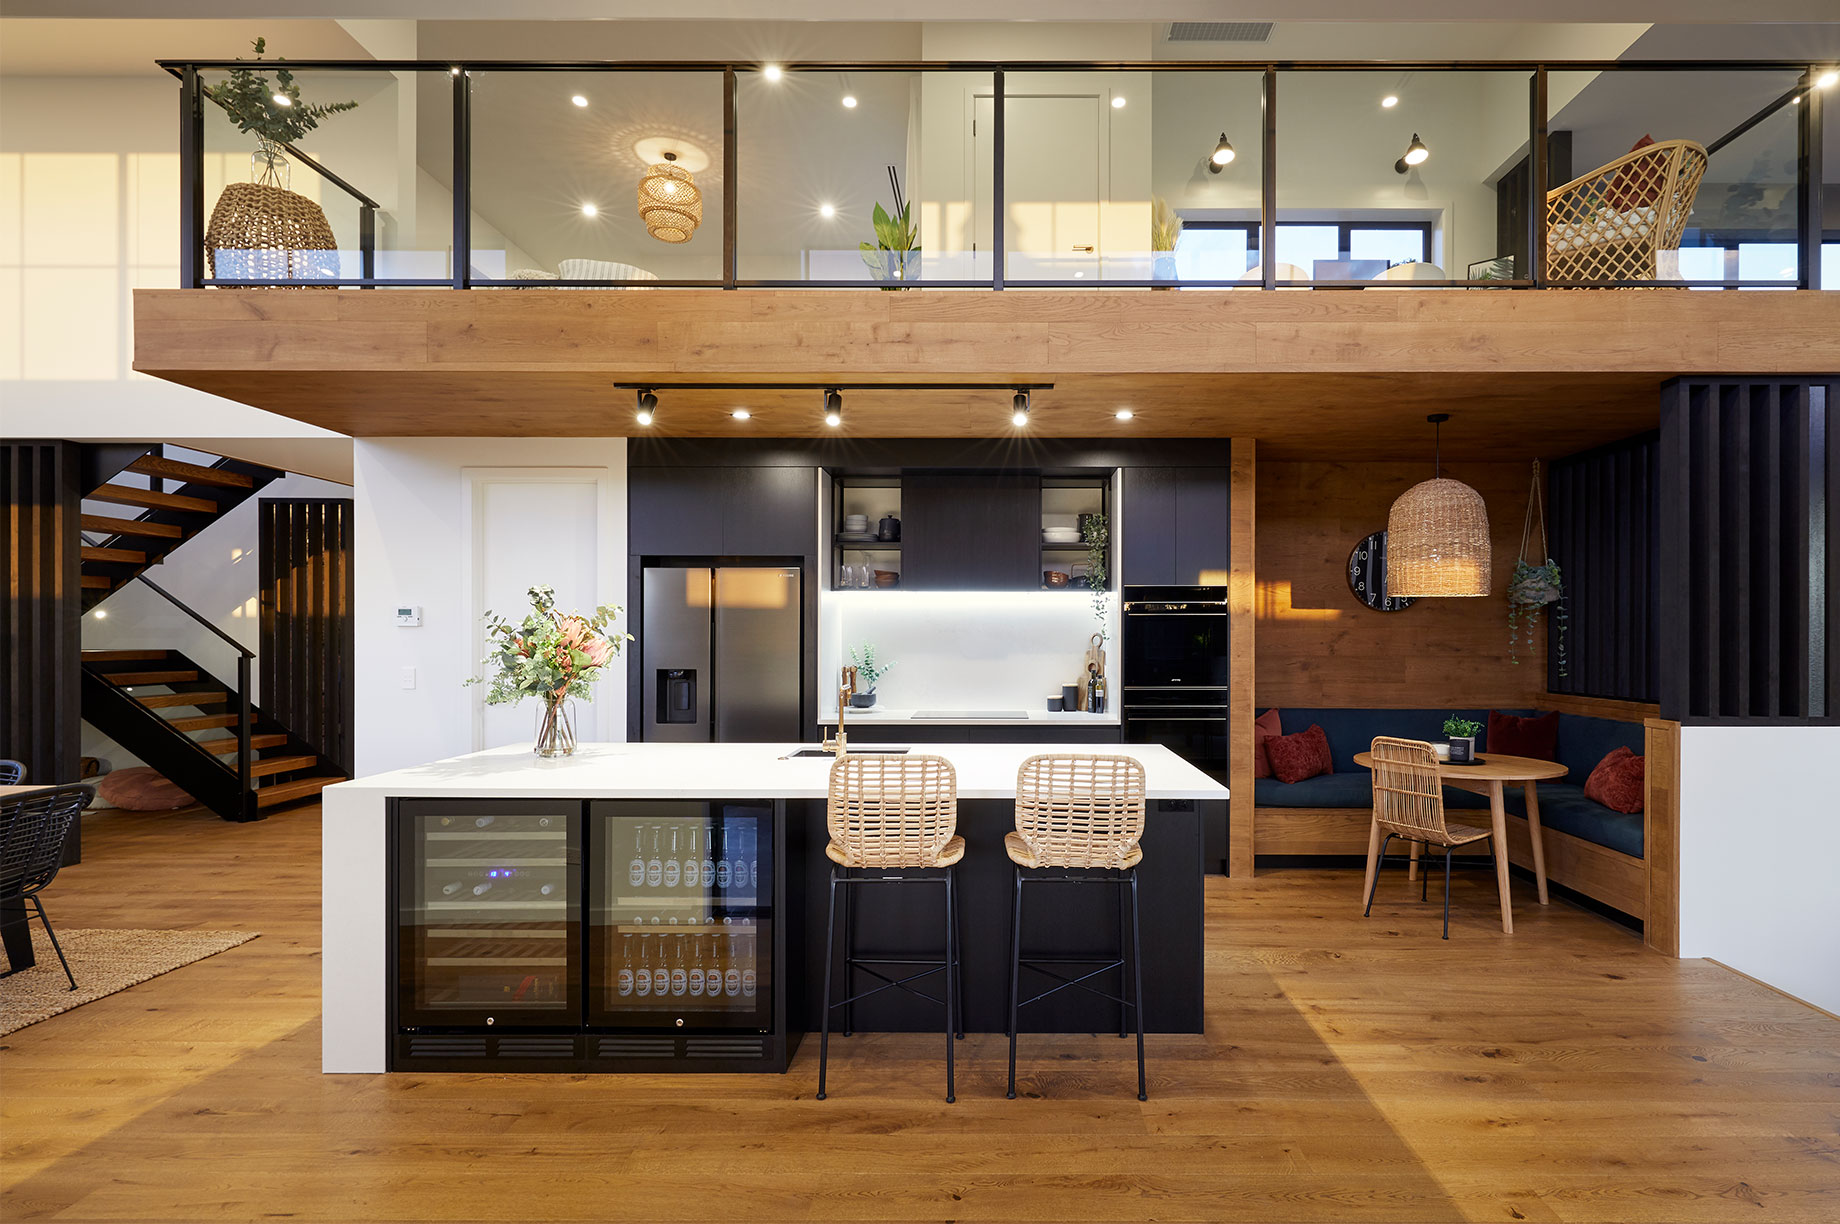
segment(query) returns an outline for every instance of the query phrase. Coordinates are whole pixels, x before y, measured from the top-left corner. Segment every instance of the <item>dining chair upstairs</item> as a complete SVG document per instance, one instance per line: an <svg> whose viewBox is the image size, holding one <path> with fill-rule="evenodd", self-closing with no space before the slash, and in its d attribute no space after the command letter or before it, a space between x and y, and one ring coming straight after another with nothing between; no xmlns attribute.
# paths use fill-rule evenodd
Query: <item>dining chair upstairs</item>
<svg viewBox="0 0 1840 1224"><path fill-rule="evenodd" d="M61 864L65 841L74 822L96 795L93 786L71 785L34 790L0 800L0 905L30 903L44 926L74 992L76 982L38 894L53 882Z"/></svg>
<svg viewBox="0 0 1840 1224"><path fill-rule="evenodd" d="M25 765L20 761L8 759L0 759L0 785L15 785L21 783L26 773Z"/></svg>
<svg viewBox="0 0 1840 1224"><path fill-rule="evenodd" d="M1385 864L1387 847L1394 838L1445 850L1445 873L1443 938L1449 939L1449 912L1452 853L1456 848L1492 838L1491 831L1448 821L1435 749L1427 742L1377 736L1371 743L1373 808L1366 882L1364 916L1369 916L1378 884L1379 867Z"/></svg>

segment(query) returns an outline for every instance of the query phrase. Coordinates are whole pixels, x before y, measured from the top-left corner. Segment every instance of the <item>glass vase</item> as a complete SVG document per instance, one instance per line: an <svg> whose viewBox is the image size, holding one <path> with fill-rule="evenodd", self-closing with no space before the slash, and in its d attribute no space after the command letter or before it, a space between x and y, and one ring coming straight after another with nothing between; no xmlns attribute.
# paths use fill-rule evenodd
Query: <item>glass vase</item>
<svg viewBox="0 0 1840 1224"><path fill-rule="evenodd" d="M539 701L535 739L533 752L540 758L557 758L569 756L575 751L577 743L575 729L575 704L572 700L546 697Z"/></svg>
<svg viewBox="0 0 1840 1224"><path fill-rule="evenodd" d="M276 187L287 191L290 185L290 164L280 143L258 137L258 148L251 155L252 181L260 185Z"/></svg>

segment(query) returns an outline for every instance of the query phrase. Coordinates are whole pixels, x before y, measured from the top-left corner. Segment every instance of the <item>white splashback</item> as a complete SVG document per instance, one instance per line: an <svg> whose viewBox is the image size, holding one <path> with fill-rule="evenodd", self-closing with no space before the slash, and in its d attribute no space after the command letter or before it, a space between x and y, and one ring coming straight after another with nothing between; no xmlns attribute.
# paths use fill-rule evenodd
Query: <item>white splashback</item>
<svg viewBox="0 0 1840 1224"><path fill-rule="evenodd" d="M820 710L832 707L826 696L851 648L873 642L879 657L894 664L878 687L879 705L895 709L1042 710L1045 699L1084 676L1084 653L1098 625L1090 592L924 592L871 590L822 593L819 623ZM1118 611L1115 593L1107 603L1107 682L1116 703Z"/></svg>

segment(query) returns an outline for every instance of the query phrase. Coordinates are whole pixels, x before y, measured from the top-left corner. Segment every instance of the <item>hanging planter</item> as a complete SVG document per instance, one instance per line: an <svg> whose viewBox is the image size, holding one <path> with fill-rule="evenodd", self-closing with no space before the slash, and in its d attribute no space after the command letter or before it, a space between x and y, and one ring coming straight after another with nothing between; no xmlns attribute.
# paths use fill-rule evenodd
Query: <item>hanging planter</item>
<svg viewBox="0 0 1840 1224"><path fill-rule="evenodd" d="M1532 464L1531 486L1520 554L1508 585L1508 597L1511 663L1519 664L1518 655L1523 646L1531 652L1535 644L1534 631L1542 612L1552 604L1554 634L1552 643L1559 677L1568 676L1565 636L1567 614L1563 600L1564 590L1559 565L1549 554L1544 522L1540 483L1539 462ZM1539 534L1539 560L1529 561L1528 550L1537 523Z"/></svg>

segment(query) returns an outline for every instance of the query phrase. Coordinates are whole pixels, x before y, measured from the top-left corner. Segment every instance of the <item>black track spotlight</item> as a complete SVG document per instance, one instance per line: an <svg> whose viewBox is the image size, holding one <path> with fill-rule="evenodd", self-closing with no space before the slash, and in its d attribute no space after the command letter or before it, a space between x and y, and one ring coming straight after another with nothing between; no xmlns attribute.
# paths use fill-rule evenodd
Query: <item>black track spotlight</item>
<svg viewBox="0 0 1840 1224"><path fill-rule="evenodd" d="M842 412L842 396L840 390L833 388L829 388L824 391L824 421L827 426L834 428L840 427L843 421Z"/></svg>
<svg viewBox="0 0 1840 1224"><path fill-rule="evenodd" d="M1404 154L1395 164L1395 169L1398 174L1407 174L1410 168L1420 165L1428 159L1429 151L1415 131Z"/></svg>
<svg viewBox="0 0 1840 1224"><path fill-rule="evenodd" d="M637 404L636 419L638 424L642 426L649 426L653 424L657 405L657 396L649 389L641 389L637 395Z"/></svg>
<svg viewBox="0 0 1840 1224"><path fill-rule="evenodd" d="M1018 389L1014 394L1012 402L1012 424L1017 427L1024 427L1028 425L1030 417L1030 392L1026 389Z"/></svg>
<svg viewBox="0 0 1840 1224"><path fill-rule="evenodd" d="M1217 145L1210 155L1208 165L1209 172L1215 174L1221 173L1223 169L1235 159L1236 153L1223 131Z"/></svg>

